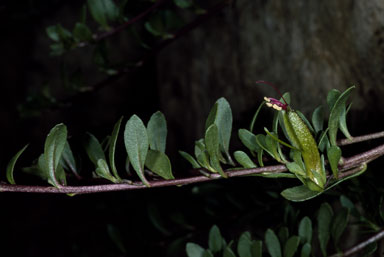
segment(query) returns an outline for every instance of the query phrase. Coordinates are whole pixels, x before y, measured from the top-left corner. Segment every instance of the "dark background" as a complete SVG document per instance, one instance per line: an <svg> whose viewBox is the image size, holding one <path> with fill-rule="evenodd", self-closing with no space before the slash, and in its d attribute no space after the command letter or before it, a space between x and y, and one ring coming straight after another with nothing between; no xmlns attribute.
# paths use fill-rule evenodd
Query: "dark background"
<svg viewBox="0 0 384 257"><path fill-rule="evenodd" d="M94 85L107 78L92 65L90 47L76 50L60 57L49 56L51 40L45 34L45 27L59 23L71 28L79 16L83 1L55 1L0 1L0 82L1 90L0 113L0 163L3 172L9 160L25 143L31 143L17 167L28 166L42 152L45 136L54 125L62 122L67 125L74 151L84 157L81 142L86 132L90 131L100 139L111 132L114 124L123 114L126 118L136 113L146 122L152 113L161 109L167 118L169 130L167 152L171 158L176 176L184 176L190 168L177 154L177 150L193 151L193 141L202 136L205 118L216 99L224 95L231 104L234 117L234 134L231 147L233 151L240 146L236 136L238 128L247 127L254 112L265 94L277 96L272 89L254 84L255 80L262 79L271 81L279 86L281 91L292 92L294 107L308 114L319 104L324 103L327 92L332 88L343 90L353 84L357 85L348 122L353 136L382 130L381 118L384 110L382 103L384 77L383 46L384 7L381 1L320 1L259 1L240 0L231 2L204 22L149 58L143 66L91 93L73 97L67 94L59 68L65 63L71 72L81 67L87 85ZM208 231L213 224L217 223L228 240L236 237L243 231L248 230L261 239L266 228L277 227L284 222L284 214L290 203L282 200L276 193L287 187L285 182L251 177L191 186L77 196L0 193L0 230L3 236L0 242L0 250L15 256L182 256L185 243L191 240L205 245ZM112 58L134 60L147 52L130 41L129 34L122 33L109 39ZM39 105L30 100L44 91L47 86L58 100L64 99L64 106ZM310 202L291 205L301 210L298 216L313 212L325 200L335 201L336 196L328 195ZM45 184L37 178L27 175L16 169L16 181L21 184ZM124 255L107 232L112 227L118 231L128 254ZM131 16L144 10L150 3L132 5ZM351 153L370 148L375 142L356 148L347 148L346 152ZM379 176L380 169L378 164L367 177ZM198 2L207 9L218 1ZM186 13L182 17L190 21L195 18L194 14ZM339 187L339 193L349 193L348 188ZM84 173L91 173L91 168L84 164ZM268 113L264 113L261 120L268 120ZM2 171L1 180L6 180ZM121 145L120 152L125 154Z"/></svg>

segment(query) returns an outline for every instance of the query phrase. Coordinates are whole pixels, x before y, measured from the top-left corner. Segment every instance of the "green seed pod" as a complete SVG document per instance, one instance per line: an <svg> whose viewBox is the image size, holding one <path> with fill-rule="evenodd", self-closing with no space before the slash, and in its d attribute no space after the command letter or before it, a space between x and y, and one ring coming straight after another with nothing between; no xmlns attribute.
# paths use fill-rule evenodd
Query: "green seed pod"
<svg viewBox="0 0 384 257"><path fill-rule="evenodd" d="M280 121L286 132L289 139L294 147L300 150L305 166L305 171L306 177L303 179L308 188L314 191L323 191L326 181L326 176L321 157L315 139L307 126L300 116L285 103L285 104L276 99L264 97L267 103L267 106L271 107L281 112L282 117Z"/></svg>

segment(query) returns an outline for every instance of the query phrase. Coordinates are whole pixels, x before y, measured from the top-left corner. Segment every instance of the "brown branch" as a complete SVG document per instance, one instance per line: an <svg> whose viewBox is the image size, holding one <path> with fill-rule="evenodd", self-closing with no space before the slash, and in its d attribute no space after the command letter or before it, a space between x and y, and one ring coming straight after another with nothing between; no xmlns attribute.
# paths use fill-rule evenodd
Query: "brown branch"
<svg viewBox="0 0 384 257"><path fill-rule="evenodd" d="M103 40L127 28L129 26L137 22L146 16L154 10L169 0L158 0L158 1L154 3L154 4L144 11L138 15L129 20L117 27L113 28L108 31L98 35L94 35L93 40L96 42ZM76 45L79 47L83 47L87 46L91 43L89 42L80 42Z"/></svg>
<svg viewBox="0 0 384 257"><path fill-rule="evenodd" d="M353 137L350 139L344 139L338 140L337 144L340 146L342 146L357 143L366 141L374 139L383 138L384 136L384 131L380 132L379 132L366 135L361 136Z"/></svg>
<svg viewBox="0 0 384 257"><path fill-rule="evenodd" d="M42 193L58 193L81 194L104 192L141 189L148 188L140 182L136 184L110 184L86 186L62 186L58 188L47 186L12 185L6 184L0 184L0 192L19 192ZM341 170L350 170L340 174L340 177L349 176L351 172L358 172L358 170L353 170L362 164L370 162L380 156L384 155L384 144L364 152L344 159L344 163L338 168ZM205 176L198 176L186 178L170 180L149 181L151 187L155 187L178 186L209 181L223 178L218 174L211 174L209 177ZM280 165L276 165L257 168L225 171L228 177L235 177L259 174L264 172L277 173L287 172L286 166L282 164Z"/></svg>
<svg viewBox="0 0 384 257"><path fill-rule="evenodd" d="M103 192L129 190L142 189L149 188L141 183L135 184L109 184L103 185L81 186L62 186L58 188L50 186L40 186L18 185L0 184L0 192L18 192L41 193L58 193L81 194ZM187 178L168 180L149 181L150 187L154 187L177 186L209 181L223 178L218 174L211 174L209 177L205 176L198 176ZM227 171L226 174L230 177L236 177L264 173L262 172L277 173L287 171L285 165L274 165L265 167L250 169L246 169Z"/></svg>
<svg viewBox="0 0 384 257"><path fill-rule="evenodd" d="M384 238L384 230L381 230L381 231L377 233L371 237L362 242L346 251L343 253L338 253L331 256L332 257L344 257L353 255L362 250L367 246L372 243L378 241L383 238Z"/></svg>

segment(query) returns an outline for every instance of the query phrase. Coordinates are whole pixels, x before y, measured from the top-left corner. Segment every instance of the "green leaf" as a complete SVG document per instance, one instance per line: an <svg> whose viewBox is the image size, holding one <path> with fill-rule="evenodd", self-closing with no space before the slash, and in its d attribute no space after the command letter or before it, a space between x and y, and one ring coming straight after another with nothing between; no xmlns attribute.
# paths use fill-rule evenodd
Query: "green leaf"
<svg viewBox="0 0 384 257"><path fill-rule="evenodd" d="M223 253L223 257L236 257L236 256L235 254L229 246L228 246L224 249Z"/></svg>
<svg viewBox="0 0 384 257"><path fill-rule="evenodd" d="M187 256L190 257L202 257L205 250L200 245L193 243L190 242L186 244L186 248Z"/></svg>
<svg viewBox="0 0 384 257"><path fill-rule="evenodd" d="M318 236L320 248L323 255L325 257L327 256L327 247L330 236L330 228L332 220L333 215L333 211L331 206L327 203L323 203L320 207L317 218L318 226Z"/></svg>
<svg viewBox="0 0 384 257"><path fill-rule="evenodd" d="M272 257L280 257L282 256L280 243L275 233L270 229L269 228L266 232L265 237L265 241L267 249L269 253Z"/></svg>
<svg viewBox="0 0 384 257"><path fill-rule="evenodd" d="M92 33L88 26L87 25L83 23L77 22L73 30L73 35L74 39L78 42L86 42L92 40Z"/></svg>
<svg viewBox="0 0 384 257"><path fill-rule="evenodd" d="M163 18L163 14L162 16L161 13L154 14L156 15L151 16L149 20L145 22L144 26L146 30L156 37L161 37L164 39L170 38L173 36L167 33L166 25Z"/></svg>
<svg viewBox="0 0 384 257"><path fill-rule="evenodd" d="M63 151L62 156L60 163L63 167L65 169L72 172L76 177L79 177L79 173L78 172L76 162L69 144L68 140L67 140Z"/></svg>
<svg viewBox="0 0 384 257"><path fill-rule="evenodd" d="M119 11L117 7L112 0L88 0L88 7L92 16L95 21L101 25L104 29L108 28L108 21L116 21L119 16Z"/></svg>
<svg viewBox="0 0 384 257"><path fill-rule="evenodd" d="M351 93L351 92L355 87L356 86L352 86L345 91L338 97L333 106L330 112L330 114L328 124L329 131L328 132L330 142L332 146L337 146L336 141L337 133L339 126L339 121L343 111L343 109L345 109L346 102Z"/></svg>
<svg viewBox="0 0 384 257"><path fill-rule="evenodd" d="M118 181L121 181L121 179L119 175L118 174L115 163L115 159L116 145L118 136L120 129L121 124L123 117L121 117L115 125L112 132L111 136L109 139L109 161L113 175L115 176Z"/></svg>
<svg viewBox="0 0 384 257"><path fill-rule="evenodd" d="M327 102L329 110L333 110L331 109L333 108L335 103L341 94L339 90L335 89L331 89L333 90L330 90L327 96Z"/></svg>
<svg viewBox="0 0 384 257"><path fill-rule="evenodd" d="M338 178L338 164L340 160L341 156L341 151L340 147L333 145L335 146L330 146L327 150L327 155L329 163L331 167L332 172L335 178Z"/></svg>
<svg viewBox="0 0 384 257"><path fill-rule="evenodd" d="M206 151L206 147L204 139L198 139L200 140L196 140L195 143L194 152L196 157L203 152Z"/></svg>
<svg viewBox="0 0 384 257"><path fill-rule="evenodd" d="M211 110L211 111L206 122L206 129L212 125L212 119L214 120L213 123L217 125L219 137L220 150L225 153L229 163L233 165L229 152L229 146L232 129L232 121L233 121L231 108L228 102L225 98L219 98L216 102L217 107L212 108L214 109L217 108L217 111Z"/></svg>
<svg viewBox="0 0 384 257"><path fill-rule="evenodd" d="M334 241L335 246L337 246L339 240L347 225L349 218L349 209L345 208L343 208L336 213L331 226L331 234Z"/></svg>
<svg viewBox="0 0 384 257"><path fill-rule="evenodd" d="M311 253L311 245L308 243L307 243L303 245L301 253L301 255L299 256L304 257L309 257Z"/></svg>
<svg viewBox="0 0 384 257"><path fill-rule="evenodd" d="M152 115L147 125L148 140L149 140L150 149L159 151L163 153L165 152L166 147L167 127L165 117L160 111L158 111Z"/></svg>
<svg viewBox="0 0 384 257"><path fill-rule="evenodd" d="M266 135L265 140L266 146L273 155L272 157L279 162L283 162L282 161L278 152L278 141L277 141L273 138L277 138L277 135L274 135L273 132Z"/></svg>
<svg viewBox="0 0 384 257"><path fill-rule="evenodd" d="M209 156L207 150L205 150L201 152L197 155L197 160L200 165L205 168L213 172L217 172L216 170L212 168L209 160Z"/></svg>
<svg viewBox="0 0 384 257"><path fill-rule="evenodd" d="M310 219L306 216L300 221L299 226L298 232L300 239L302 243L303 244L307 243L311 244L312 236L312 223Z"/></svg>
<svg viewBox="0 0 384 257"><path fill-rule="evenodd" d="M60 41L60 37L58 32L57 30L57 26L55 25L51 25L53 26L50 26L46 28L46 32L49 38L52 40L56 42L59 42Z"/></svg>
<svg viewBox="0 0 384 257"><path fill-rule="evenodd" d="M286 189L280 193L285 198L291 201L298 202L308 200L313 198L322 193L320 192L313 191L309 189L308 188L308 187L304 185L300 185L302 186L298 186Z"/></svg>
<svg viewBox="0 0 384 257"><path fill-rule="evenodd" d="M201 168L200 164L195 160L195 158L188 153L183 151L179 151L179 154L189 162L190 162L194 169L196 169Z"/></svg>
<svg viewBox="0 0 384 257"><path fill-rule="evenodd" d="M192 0L173 0L173 1L175 4L176 5L181 8L188 8L192 6L193 4Z"/></svg>
<svg viewBox="0 0 384 257"><path fill-rule="evenodd" d="M220 159L219 140L219 133L218 128L216 124L211 124L207 129L205 135L205 144L210 161L211 166L213 167L216 172L219 172L221 176L226 177L228 176L223 172L219 160Z"/></svg>
<svg viewBox="0 0 384 257"><path fill-rule="evenodd" d="M157 229L165 235L163 236L170 236L173 234L168 230L166 222L164 220L164 212L160 211L158 205L151 202L147 204L148 218L154 226Z"/></svg>
<svg viewBox="0 0 384 257"><path fill-rule="evenodd" d="M171 164L169 159L165 153L155 150L149 150L145 161L145 166L153 172L158 175L165 179L174 179L174 177L172 173Z"/></svg>
<svg viewBox="0 0 384 257"><path fill-rule="evenodd" d="M251 245L251 251L252 257L262 257L262 241L260 240L256 241L253 241Z"/></svg>
<svg viewBox="0 0 384 257"><path fill-rule="evenodd" d="M300 242L300 238L297 236L293 236L289 238L285 244L284 249L284 257L293 257L298 247Z"/></svg>
<svg viewBox="0 0 384 257"><path fill-rule="evenodd" d="M213 253L208 249L209 250L205 250L203 253L202 257L214 257Z"/></svg>
<svg viewBox="0 0 384 257"><path fill-rule="evenodd" d="M266 136L262 134L258 134L257 136L256 134L256 141L258 145L272 157L274 158L274 154L271 148L270 150L266 142Z"/></svg>
<svg viewBox="0 0 384 257"><path fill-rule="evenodd" d="M245 168L256 168L257 166L249 157L245 152L241 151L238 151L234 152L234 157L237 162Z"/></svg>
<svg viewBox="0 0 384 257"><path fill-rule="evenodd" d="M106 157L101 145L99 141L93 134L89 133L87 133L87 137L85 143L85 149L88 155L88 156L94 165L97 166L98 164L98 160L101 159L106 160Z"/></svg>
<svg viewBox="0 0 384 257"><path fill-rule="evenodd" d="M136 115L132 115L130 119L126 123L124 134L124 139L126 150L128 154L130 162L140 179L146 186L150 186L144 175L144 166L148 150L149 145L147 131L141 119Z"/></svg>
<svg viewBox="0 0 384 257"><path fill-rule="evenodd" d="M244 232L240 237L237 246L237 250L239 257L252 257L251 249L251 245L252 241L251 240L250 233L248 232Z"/></svg>
<svg viewBox="0 0 384 257"><path fill-rule="evenodd" d="M223 239L219 229L215 224L211 229L209 233L209 242L208 240L209 249L214 253L218 252L222 250L223 244L222 246Z"/></svg>
<svg viewBox="0 0 384 257"><path fill-rule="evenodd" d="M28 146L29 145L25 145L24 147L15 154L9 162L6 169L6 177L9 183L12 184L16 184L14 178L13 174L14 172L14 168L16 163L18 159Z"/></svg>
<svg viewBox="0 0 384 257"><path fill-rule="evenodd" d="M123 238L119 230L114 226L110 224L108 224L107 227L107 231L110 238L113 242L119 249L122 253L127 253L127 251L124 245Z"/></svg>
<svg viewBox="0 0 384 257"><path fill-rule="evenodd" d="M251 132L245 129L239 129L238 134L239 137L242 143L252 152L259 152L261 149L259 145L257 144L256 139L256 135L255 135Z"/></svg>
<svg viewBox="0 0 384 257"><path fill-rule="evenodd" d="M297 202L311 199L323 193L344 181L345 181L358 176L364 173L368 165L364 164L362 165L361 166L361 170L351 175L335 181L332 181L328 187L321 192L319 192L313 191L309 189L304 185L294 187L286 189L280 193L285 198L289 200Z"/></svg>
<svg viewBox="0 0 384 257"><path fill-rule="evenodd" d="M303 170L303 169L300 165L295 162L289 162L291 163L286 163L286 166L288 170L294 174L301 176L305 176L305 170Z"/></svg>
<svg viewBox="0 0 384 257"><path fill-rule="evenodd" d="M289 231L287 227L286 226L279 228L278 236L279 240L282 245L285 244L289 237Z"/></svg>
<svg viewBox="0 0 384 257"><path fill-rule="evenodd" d="M96 174L101 177L109 180L113 182L113 183L117 183L118 181L117 179L112 176L109 168L107 163L105 159L99 159L97 162L97 167L95 171Z"/></svg>
<svg viewBox="0 0 384 257"><path fill-rule="evenodd" d="M63 172L58 168L62 153L64 149L67 138L67 127L63 124L59 124L52 128L47 137L45 142L44 151L45 169L49 176L51 183L56 187L60 187L59 180L63 176Z"/></svg>
<svg viewBox="0 0 384 257"><path fill-rule="evenodd" d="M339 122L339 126L341 131L344 135L346 137L349 139L353 138L349 132L346 122L346 115L348 111L344 105L344 107L341 112ZM348 110L351 106L351 103L348 108Z"/></svg>
<svg viewBox="0 0 384 257"><path fill-rule="evenodd" d="M324 116L324 110L323 106L318 106L314 111L312 115L312 122L315 132L318 133L318 132L323 130Z"/></svg>

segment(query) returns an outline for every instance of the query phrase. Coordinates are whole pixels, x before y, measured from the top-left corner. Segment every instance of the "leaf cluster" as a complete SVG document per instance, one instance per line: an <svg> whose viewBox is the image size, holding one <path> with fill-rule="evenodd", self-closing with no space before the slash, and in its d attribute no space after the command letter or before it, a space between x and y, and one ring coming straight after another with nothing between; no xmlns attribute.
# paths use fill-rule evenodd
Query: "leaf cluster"
<svg viewBox="0 0 384 257"><path fill-rule="evenodd" d="M124 141L127 155L126 160L126 170L128 173L131 166L145 185L150 186L145 174L146 172L145 167L151 172L150 176L157 175L164 179L174 179L172 172L170 160L165 153L166 145L167 129L165 117L161 112L156 112L151 117L146 126L140 118L136 115L131 116L127 122L124 131ZM24 168L24 171L37 175L55 187L59 187L67 185L66 174L73 174L76 178L81 178L78 165L75 157L68 142L67 129L64 124L59 124L52 128L45 141L44 153L40 155L36 164L30 167ZM115 160L118 136L123 118L122 116L114 127L111 135L101 142L89 132L83 146L90 160L94 165L95 169L93 174L95 178L102 178L110 181L113 183L132 183L131 181L121 178L116 167ZM15 184L15 180L13 175L15 164L17 160L26 148L26 145L12 158L8 165L6 174L9 184Z"/></svg>
<svg viewBox="0 0 384 257"><path fill-rule="evenodd" d="M208 248L206 249L195 243L190 242L186 244L186 252L189 257L221 256L226 257L260 257L264 256L279 257L287 257L300 256L304 257L315 256L330 256L332 252L340 252L341 239L348 227L357 226L366 227L370 227L369 232L374 232L378 230L373 224L362 215L351 201L343 195L340 198L340 207L333 207L327 202L322 203L316 213L314 218L305 216L295 225L295 229L290 231L288 227L284 225L277 229L268 228L265 232L263 238L257 237L254 240L250 232L243 232L238 239L227 242L220 232L219 228L215 225L211 228L208 238ZM359 256L370 256L377 248L377 243L374 242L363 249Z"/></svg>

